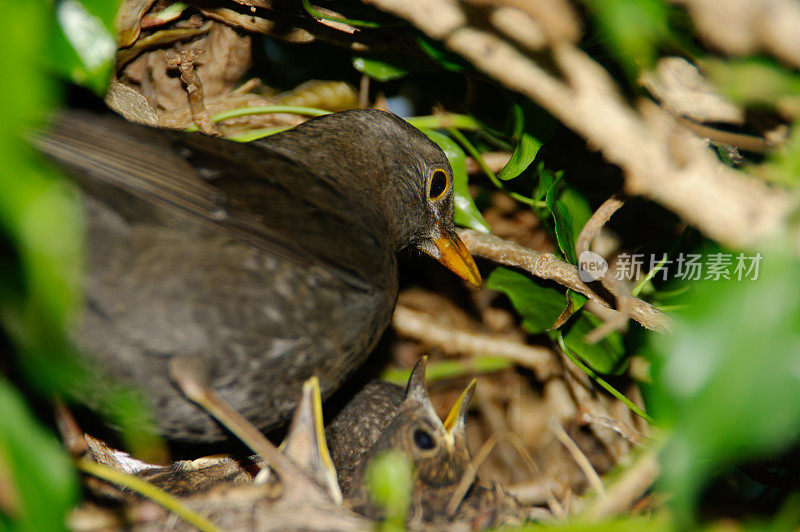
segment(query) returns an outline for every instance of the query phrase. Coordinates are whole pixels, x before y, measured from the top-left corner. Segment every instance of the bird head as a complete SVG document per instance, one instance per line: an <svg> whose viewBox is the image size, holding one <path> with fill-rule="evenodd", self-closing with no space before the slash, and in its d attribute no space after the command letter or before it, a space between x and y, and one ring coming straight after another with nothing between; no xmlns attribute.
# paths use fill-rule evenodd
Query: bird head
<svg viewBox="0 0 800 532"><path fill-rule="evenodd" d="M469 403L475 387L474 379L466 388L443 423L436 413L426 390L425 379L426 357L422 357L413 370L405 392L405 396L396 414L369 451L357 470L354 480L355 485L363 491L370 465L376 457L387 451L399 452L407 458L413 467L413 491L424 504L423 513L428 517L442 512L468 469L471 459L466 442L466 417Z"/></svg>
<svg viewBox="0 0 800 532"><path fill-rule="evenodd" d="M326 177L333 180L354 200L362 204L372 223L382 223L396 251L408 248L415 248L431 256L455 273L475 286L481 285L481 275L471 255L456 233L453 221L454 202L453 193L454 175L447 158L442 150L422 132L394 114L378 110L352 110L314 118L269 140L270 144L292 150L295 159L301 158L314 167L332 168L325 160L337 153L337 164Z"/></svg>

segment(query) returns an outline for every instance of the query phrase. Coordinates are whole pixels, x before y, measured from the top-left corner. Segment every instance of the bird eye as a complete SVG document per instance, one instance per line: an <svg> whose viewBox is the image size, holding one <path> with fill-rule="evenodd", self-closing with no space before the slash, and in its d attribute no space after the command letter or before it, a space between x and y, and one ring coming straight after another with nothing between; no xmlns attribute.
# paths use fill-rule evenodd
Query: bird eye
<svg viewBox="0 0 800 532"><path fill-rule="evenodd" d="M444 170L438 169L434 171L434 172L431 178L429 188L429 198L432 200L439 200L445 193L447 191L449 178L447 174Z"/></svg>
<svg viewBox="0 0 800 532"><path fill-rule="evenodd" d="M415 444L419 449L428 450L433 449L435 445L432 436L427 432L421 429L414 430L413 436Z"/></svg>

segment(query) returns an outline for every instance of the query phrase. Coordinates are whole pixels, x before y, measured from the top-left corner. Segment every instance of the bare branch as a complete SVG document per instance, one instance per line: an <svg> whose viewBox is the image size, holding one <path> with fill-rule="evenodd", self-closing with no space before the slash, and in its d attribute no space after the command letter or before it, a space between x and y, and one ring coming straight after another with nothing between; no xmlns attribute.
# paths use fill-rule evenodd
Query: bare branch
<svg viewBox="0 0 800 532"><path fill-rule="evenodd" d="M641 101L638 109L631 108L619 95L614 81L604 69L581 50L566 42L554 42L551 47L553 59L567 79L561 80L495 34L465 26L466 17L456 4L443 0L425 0L423 9L414 4L395 0L370 0L373 4L408 20L432 37L444 40L446 46L472 62L476 67L508 88L526 95L602 151L605 157L622 168L626 178L625 189L630 194L641 195L662 204L711 237L729 246L742 247L754 246L764 238L779 232L798 202L789 192L775 188L721 163L705 142L652 102Z"/></svg>
<svg viewBox="0 0 800 532"><path fill-rule="evenodd" d="M397 305L393 319L393 326L398 333L436 347L446 354L457 354L488 355L506 358L520 365L532 369L539 379L545 380L561 371L558 360L552 351L543 347L532 346L504 338L494 334L455 329L450 326L444 326L431 319L430 315L402 305Z"/></svg>
<svg viewBox="0 0 800 532"><path fill-rule="evenodd" d="M581 515L595 521L619 515L624 512L652 486L660 473L660 468L655 450L652 450L640 456L634 464L624 472L618 480L607 488L605 496L600 497L589 503L581 513Z"/></svg>
<svg viewBox="0 0 800 532"><path fill-rule="evenodd" d="M556 419L552 418L549 425L551 430L556 437L564 446L583 472L593 489L601 496L605 494L604 486L598 474L587 457Z"/></svg>
<svg viewBox="0 0 800 532"><path fill-rule="evenodd" d="M205 106L202 83L194 68L194 62L198 56L204 51L200 49L194 49L190 50L182 51L178 54L171 52L167 54L167 64L174 68L178 68L181 74L181 79L185 85L189 101L189 105L194 122L203 133L207 135L219 135L219 129L211 119Z"/></svg>
<svg viewBox="0 0 800 532"><path fill-rule="evenodd" d="M646 444L646 437L628 425L618 420L605 416L596 416L587 411L583 411L580 416L580 421L587 424L595 424L615 431L621 436L635 445L642 446Z"/></svg>
<svg viewBox="0 0 800 532"><path fill-rule="evenodd" d="M701 37L713 45L730 54L745 55L766 51L796 68L800 68L800 4L791 0L763 0L756 2L745 0L679 0L675 2L685 5L689 11Z"/></svg>
<svg viewBox="0 0 800 532"><path fill-rule="evenodd" d="M554 281L581 294L609 308L614 307L587 286L580 278L576 267L559 259L551 253L542 253L505 240L495 236L464 229L459 231L459 235L473 255L489 259L502 264L523 269L537 277ZM667 332L671 326L671 320L667 315L648 303L637 298L632 298L631 317L646 328L660 332ZM606 286L616 298L619 292L614 287Z"/></svg>
<svg viewBox="0 0 800 532"><path fill-rule="evenodd" d="M617 193L607 200L596 210L585 224L580 233L576 241L576 255L580 256L584 251L588 251L593 240L608 221L624 204L626 199L624 193Z"/></svg>

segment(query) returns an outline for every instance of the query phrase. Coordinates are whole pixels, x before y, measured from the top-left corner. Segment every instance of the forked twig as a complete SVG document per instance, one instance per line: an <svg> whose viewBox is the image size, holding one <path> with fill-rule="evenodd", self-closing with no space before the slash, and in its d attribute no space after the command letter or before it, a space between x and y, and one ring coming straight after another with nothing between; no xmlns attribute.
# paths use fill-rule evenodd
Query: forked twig
<svg viewBox="0 0 800 532"><path fill-rule="evenodd" d="M588 343L597 343L613 331L622 329L627 323L632 313L633 302L630 293L612 276L603 277L604 286L612 286L618 313L585 336ZM581 230L576 242L576 255L581 263L583 253L589 251L592 242L606 223L624 204L627 198L624 192L618 192L604 202L592 215Z"/></svg>
<svg viewBox="0 0 800 532"><path fill-rule="evenodd" d="M573 265L559 259L551 253L542 253L505 240L494 235L490 235L467 229L458 230L460 237L473 255L489 259L501 264L522 269L539 278L551 280L582 294L608 308L613 308L611 304L597 294L580 279L577 268ZM667 332L671 327L671 319L664 313L648 303L637 298L631 298L631 317L646 328L659 332ZM610 285L605 287L616 297L619 290Z"/></svg>

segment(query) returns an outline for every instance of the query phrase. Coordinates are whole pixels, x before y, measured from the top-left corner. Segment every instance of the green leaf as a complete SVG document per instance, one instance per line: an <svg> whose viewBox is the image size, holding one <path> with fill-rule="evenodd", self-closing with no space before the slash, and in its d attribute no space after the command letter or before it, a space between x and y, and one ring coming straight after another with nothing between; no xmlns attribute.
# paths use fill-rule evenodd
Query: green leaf
<svg viewBox="0 0 800 532"><path fill-rule="evenodd" d="M475 204L474 200L468 191L468 179L465 162L466 156L464 152L457 143L444 134L431 130L423 129L424 133L440 147L445 153L453 170L454 180L453 184L455 209L454 220L456 224L487 233L491 230Z"/></svg>
<svg viewBox="0 0 800 532"><path fill-rule="evenodd" d="M455 72L462 72L469 69L470 65L463 60L460 55L447 51L440 42L430 39L423 35L419 35L416 40L421 50L429 57L446 69Z"/></svg>
<svg viewBox="0 0 800 532"><path fill-rule="evenodd" d="M660 0L583 0L598 23L602 33L603 42L609 50L618 60L629 76L635 77L636 73L653 65L657 54L659 44L673 40L668 24L669 12L667 4Z"/></svg>
<svg viewBox="0 0 800 532"><path fill-rule="evenodd" d="M114 35L114 19L118 2L113 2L98 0L58 0L53 7L58 32L51 32L51 50L48 56L50 66L75 83L90 88L100 95L104 94L113 69L117 47Z"/></svg>
<svg viewBox="0 0 800 532"><path fill-rule="evenodd" d="M551 186L546 195L545 199L548 209L553 217L555 229L555 233L558 245L566 260L572 264L577 264L577 257L575 251L575 244L576 238L573 227L573 220L569 210L564 202L557 199L558 190L558 181Z"/></svg>
<svg viewBox="0 0 800 532"><path fill-rule="evenodd" d="M365 74L373 79L381 82L385 82L404 77L409 73L409 70L398 65L398 64L371 58L361 57L354 57L352 61L353 67L358 71Z"/></svg>
<svg viewBox="0 0 800 532"><path fill-rule="evenodd" d="M498 267L490 275L486 283L487 289L498 290L507 296L515 309L523 319L522 325L532 334L550 331L558 318L565 309L565 293L553 285L514 270ZM588 344L583 337L601 323L600 319L584 311L579 311L562 329L566 346L595 371L606 374L617 374L623 370L626 359L625 346L621 335L617 331L595 344ZM580 303L583 295L574 294L576 304Z"/></svg>
<svg viewBox="0 0 800 532"><path fill-rule="evenodd" d="M0 477L0 484L5 491L5 501L11 501L10 508L0 506L0 528L9 523L17 530L41 530L45 531L66 530L65 517L68 510L76 503L79 493L78 479L69 457L53 437L33 417L21 397L8 381L0 376Z"/></svg>
<svg viewBox="0 0 800 532"><path fill-rule="evenodd" d="M532 195L533 200L538 201L542 201L555 182L563 175L562 170L554 174L550 169L546 168L544 163L542 160L535 169L538 176L538 180Z"/></svg>
<svg viewBox="0 0 800 532"><path fill-rule="evenodd" d="M517 177L528 168L535 158L543 143L526 129L526 117L522 106L518 104L513 105L514 125L514 132L513 136L518 140L511 157L508 162L504 167L496 176L502 180L509 180Z"/></svg>
<svg viewBox="0 0 800 532"><path fill-rule="evenodd" d="M429 362L426 368L426 379L428 383L459 377L472 376L476 374L497 372L508 368L513 365L507 358L499 357L478 356L465 359ZM411 370L405 370L389 368L383 371L380 376L381 380L405 386L410 377Z"/></svg>
<svg viewBox="0 0 800 532"><path fill-rule="evenodd" d="M487 289L497 290L503 293L508 297L515 309L523 317L523 326L533 334L541 333L550 329L565 308L565 294L553 284L529 276L520 272L498 266L490 275L486 283Z"/></svg>
<svg viewBox="0 0 800 532"><path fill-rule="evenodd" d="M568 302L572 307L574 313L581 309L586 302L587 302L588 298L582 294L574 291L568 288L567 293Z"/></svg>
<svg viewBox="0 0 800 532"><path fill-rule="evenodd" d="M649 410L662 424L672 428L663 456L663 487L672 493L677 515L686 520L691 518L700 490L717 471L733 464L756 459L785 448L800 438L800 282L800 262L790 254L793 246L788 243L762 252L757 279L744 275L738 280L739 253L734 253L730 279L695 281L682 302L688 307L676 317L673 331L668 335L649 335L654 385L648 396ZM741 254L745 268L754 264L755 251Z"/></svg>
<svg viewBox="0 0 800 532"><path fill-rule="evenodd" d="M588 299L587 297L570 289L566 290L566 305L560 316L557 319L552 329L558 329L567 322L570 317L574 315L577 311L581 309Z"/></svg>
<svg viewBox="0 0 800 532"><path fill-rule="evenodd" d="M748 58L723 60L706 59L700 62L703 73L717 86L721 89L723 95L737 103L744 105L773 108L777 102L791 101L795 110L800 102L800 74L771 59L755 57Z"/></svg>
<svg viewBox="0 0 800 532"><path fill-rule="evenodd" d="M568 184L561 182L565 185L558 198L566 207L572 219L572 232L576 239L586 223L593 213L588 200L576 189Z"/></svg>
<svg viewBox="0 0 800 532"><path fill-rule="evenodd" d="M627 358L626 351L622 335L618 332L613 332L600 341L594 344L586 343L585 336L597 327L602 324L602 320L584 310L574 316L570 322L562 328L565 345L590 367L599 373L606 374L621 374L626 367Z"/></svg>

